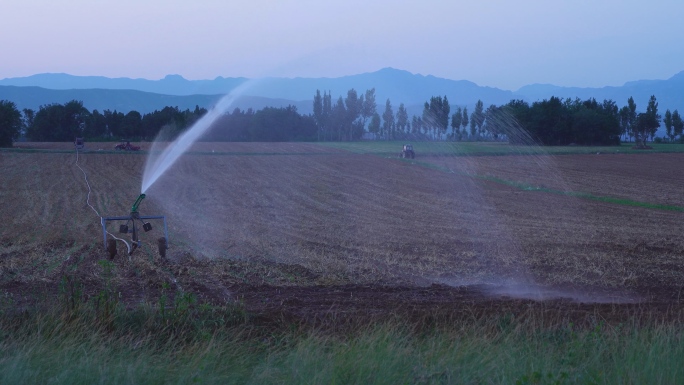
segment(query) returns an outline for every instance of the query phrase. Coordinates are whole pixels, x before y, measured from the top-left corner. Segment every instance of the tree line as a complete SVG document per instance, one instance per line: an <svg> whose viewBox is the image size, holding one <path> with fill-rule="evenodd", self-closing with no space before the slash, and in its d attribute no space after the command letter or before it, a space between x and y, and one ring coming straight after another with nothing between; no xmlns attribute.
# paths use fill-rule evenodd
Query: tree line
<svg viewBox="0 0 684 385"><path fill-rule="evenodd" d="M255 111L251 108L246 110L235 109L230 113L224 113L216 120L201 140L208 141L226 141L247 142L251 141L262 142L309 141L317 141L317 127L312 116L299 114L295 105L281 108L268 107Z"/></svg>
<svg viewBox="0 0 684 385"><path fill-rule="evenodd" d="M11 147L13 142L22 137L27 140L49 142L72 141L78 136L90 141L124 140L137 141L153 141L163 129L164 140L172 140L206 114L207 110L198 106L193 110L181 110L177 107L167 107L144 115L134 110L126 113L108 110L101 112L97 110L90 111L84 107L82 102L74 100L63 104L51 104L42 106L36 111L27 108L20 112L12 101L1 100L0 105L0 147ZM235 109L232 113L225 113L216 121L202 140L217 141L317 141L315 124L311 116L299 114L294 106L283 108L265 108L259 111Z"/></svg>
<svg viewBox="0 0 684 385"><path fill-rule="evenodd" d="M386 100L382 115L378 112L374 87L360 96L355 89L349 89L346 98L339 96L334 104L331 93L324 91L322 95L319 89L315 93L313 103L313 116L317 129L317 140L322 141L353 141L362 139L365 133L369 133L371 138L379 139L396 140L408 137L416 138L425 136L435 139L442 136L440 129L444 129L448 126L450 107L447 97L436 96L431 98L429 102L425 102L423 114L410 120L405 104L401 102L395 114L390 98Z"/></svg>
<svg viewBox="0 0 684 385"><path fill-rule="evenodd" d="M606 100L600 103L593 98L582 101L578 99L562 99L554 97L530 105L523 101L515 100L504 106L502 112L510 113L532 138L545 145L618 145L624 139L633 140L638 147L645 147L648 139L654 140L655 135L661 124L661 116L658 111L658 102L653 94L649 100L645 112L637 113L637 107L632 97L628 98L627 105L619 109L614 101ZM682 134L684 123L678 111L671 112L668 108L662 121L666 129L666 140L671 142L682 141Z"/></svg>
<svg viewBox="0 0 684 385"><path fill-rule="evenodd" d="M368 90L361 96L352 88L344 99L340 96L333 105L331 93L316 91L313 102L313 115L317 128L317 139L323 141L345 141L361 139L366 132L369 139L394 140L406 139L468 141L493 140L504 140L514 143L528 143L533 142L545 145L618 145L623 140L634 141L637 146L645 147L648 139L653 140L662 121L666 130L665 140L671 142L684 141L682 136L684 124L678 111L666 110L663 118L659 113L656 97L652 95L644 113L637 113L636 104L631 96L627 105L619 109L615 101L609 100L598 102L593 97L586 100L553 98L531 103L521 100L513 100L502 106L491 105L485 109L482 101L478 100L471 114L466 107L457 107L452 114L447 96L434 96L424 103L422 115L409 117L403 102L395 113L390 99L386 100L383 115L378 114L375 98L375 89Z"/></svg>
<svg viewBox="0 0 684 385"><path fill-rule="evenodd" d="M183 112L176 107L168 107L143 115L136 111L126 113L108 110L100 112L96 110L90 111L84 107L81 101L72 100L64 104L52 104L40 106L38 111L23 109L24 118L22 123L23 133L28 140L35 141L69 141L77 137L83 137L89 140L99 140L124 139L137 141L142 140L153 140L163 127L172 136L177 135L207 112L204 108L195 107L194 111L187 109Z"/></svg>
<svg viewBox="0 0 684 385"><path fill-rule="evenodd" d="M313 114L301 115L294 106L279 108L268 107L257 111L236 109L219 117L202 140L212 141L354 141L363 139L398 140L436 140L469 141L491 140L524 143L534 142L545 145L617 145L623 140L632 140L639 146L645 146L648 139L653 140L656 132L662 122L666 131L665 141L683 141L684 123L678 111L667 110L661 117L655 96L651 96L645 112L639 113L633 98L629 98L626 106L619 109L614 101L608 100L599 103L594 99L564 99L553 97L530 104L522 100L513 100L502 106L491 105L485 109L482 101L478 100L471 114L466 107L456 107L453 113L447 96L434 96L424 103L422 114L410 118L405 105L401 102L395 114L391 101L387 98L382 115L378 112L374 88L360 95L351 88L344 99L341 95L333 104L331 93L316 91L313 100ZM114 140L123 139L152 141L163 129L166 139L170 140L192 125L208 111L203 108L180 110L176 107L168 107L149 113L87 110L80 101L73 100L64 104L51 104L42 106L36 111L25 109L20 112L12 101L0 101L0 146L9 146L21 136L33 141L71 141L76 137L83 137L87 140Z"/></svg>

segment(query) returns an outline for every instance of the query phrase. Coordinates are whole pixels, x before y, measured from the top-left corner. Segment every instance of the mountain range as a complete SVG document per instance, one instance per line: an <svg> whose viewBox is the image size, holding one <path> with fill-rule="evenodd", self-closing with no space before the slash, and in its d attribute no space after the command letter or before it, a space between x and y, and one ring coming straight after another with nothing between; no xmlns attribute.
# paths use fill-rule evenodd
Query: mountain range
<svg viewBox="0 0 684 385"><path fill-rule="evenodd" d="M455 106L467 107L471 111L477 100L482 100L485 106L506 104L513 99L521 99L530 102L556 97L586 100L593 97L599 101L606 99L614 100L620 106L625 105L630 96L634 98L638 111L644 111L650 95L656 95L662 115L666 109L684 109L684 71L664 80L642 80L627 82L623 86L594 88L564 87L545 84L527 85L516 91L481 86L466 80L454 80L422 75L391 68L385 68L374 72L335 78L267 78L256 80L238 77L234 78L218 77L212 80L188 80L178 75L169 75L159 80L82 76L54 73L39 74L26 77L0 79L0 100L12 100L20 109L27 108L38 109L40 105L79 100L90 110L117 110L125 113L133 109L144 114L168 106L176 106L183 110L187 108L192 109L196 106L210 108L224 95L240 88L240 93L233 105L244 110L251 108L256 110L269 106L275 107L296 106L300 113L309 114L313 108L313 98L317 90L330 92L334 103L340 97L345 98L349 89L355 89L360 97L367 89L375 88L378 113L383 114L386 99L390 99L394 111L403 102L410 115L421 115L424 103L434 96L447 96L453 112Z"/></svg>

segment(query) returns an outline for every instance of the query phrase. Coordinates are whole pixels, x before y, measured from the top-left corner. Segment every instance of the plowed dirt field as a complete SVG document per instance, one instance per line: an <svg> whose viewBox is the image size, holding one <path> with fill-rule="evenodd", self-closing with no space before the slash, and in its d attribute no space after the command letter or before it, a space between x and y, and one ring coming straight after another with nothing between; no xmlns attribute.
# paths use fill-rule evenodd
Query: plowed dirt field
<svg viewBox="0 0 684 385"><path fill-rule="evenodd" d="M120 243L113 280L124 302L131 306L156 299L163 288L192 293L209 302L242 301L249 311L267 318L285 316L312 324L325 317L381 317L402 313L417 317L478 312L549 313L582 321L594 317L619 319L629 314L651 312L657 317L680 317L684 308L679 299L684 282L684 239L681 235L684 216L682 154L606 154L543 156L419 156L413 161L342 151L314 144L198 143L150 188L140 208L141 215L166 215L170 246L166 261L156 256L156 239L161 233L161 223L153 222L153 231L142 235L143 247L129 258ZM70 274L83 283L87 295L94 295L102 284L101 260L106 258L99 216L126 215L139 194L148 145L141 152L115 153L110 143L92 143L77 157L91 188L89 199L97 213L87 205L88 186L70 144L31 143L18 150L0 152L2 226L0 230L0 291L5 299L20 307L57 293L63 277Z"/></svg>

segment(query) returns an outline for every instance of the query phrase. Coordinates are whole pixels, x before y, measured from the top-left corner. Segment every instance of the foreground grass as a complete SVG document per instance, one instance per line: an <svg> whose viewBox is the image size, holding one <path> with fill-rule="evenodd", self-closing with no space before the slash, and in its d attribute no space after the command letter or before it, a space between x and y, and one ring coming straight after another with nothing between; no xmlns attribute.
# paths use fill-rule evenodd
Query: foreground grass
<svg viewBox="0 0 684 385"><path fill-rule="evenodd" d="M85 311L72 312L54 311L6 316L0 322L0 383L104 384L141 383L167 384L210 383L412 384L489 383L514 384L606 384L681 383L684 379L684 338L680 324L653 324L649 326L607 326L600 323L586 329L570 325L539 325L533 320L516 320L506 316L416 328L398 320L379 325L359 327L352 331L334 333L288 325L263 327L253 322L238 308L207 308L199 312L162 313L151 308L117 311L112 318L102 319L101 313Z"/></svg>

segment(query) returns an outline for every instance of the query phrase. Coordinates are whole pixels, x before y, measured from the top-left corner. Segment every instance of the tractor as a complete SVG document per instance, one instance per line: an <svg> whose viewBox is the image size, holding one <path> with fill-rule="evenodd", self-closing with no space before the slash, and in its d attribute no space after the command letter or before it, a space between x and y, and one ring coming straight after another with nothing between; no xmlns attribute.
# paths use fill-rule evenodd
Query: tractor
<svg viewBox="0 0 684 385"><path fill-rule="evenodd" d="M113 148L116 150L131 151L138 151L140 150L140 146L135 146L130 143L131 142L127 140L123 140Z"/></svg>
<svg viewBox="0 0 684 385"><path fill-rule="evenodd" d="M411 144L405 144L403 147L402 151L399 155L400 158L413 159L415 158L415 153Z"/></svg>

